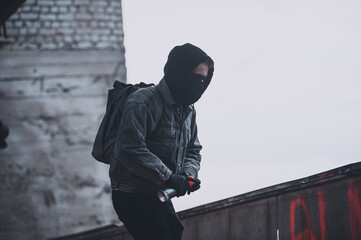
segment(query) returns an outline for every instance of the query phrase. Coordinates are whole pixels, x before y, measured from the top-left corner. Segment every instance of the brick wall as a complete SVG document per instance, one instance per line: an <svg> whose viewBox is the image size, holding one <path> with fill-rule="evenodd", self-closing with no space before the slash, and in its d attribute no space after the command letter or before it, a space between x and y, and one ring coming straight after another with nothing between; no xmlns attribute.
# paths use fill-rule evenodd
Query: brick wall
<svg viewBox="0 0 361 240"><path fill-rule="evenodd" d="M108 175L108 166L95 161L90 154L94 137L105 110L107 92L115 79L126 81L121 8L121 2L116 0L27 0L6 23L9 39L0 42L0 119L6 122L11 130L7 139L8 147L0 152L0 239L44 239L78 232L115 223L120 223L112 208Z"/></svg>
<svg viewBox="0 0 361 240"><path fill-rule="evenodd" d="M121 11L121 0L27 0L23 6L6 22L6 25L9 38L13 40L13 44L5 46L9 49L40 49L44 50L67 49L119 49L122 47L123 37Z"/></svg>

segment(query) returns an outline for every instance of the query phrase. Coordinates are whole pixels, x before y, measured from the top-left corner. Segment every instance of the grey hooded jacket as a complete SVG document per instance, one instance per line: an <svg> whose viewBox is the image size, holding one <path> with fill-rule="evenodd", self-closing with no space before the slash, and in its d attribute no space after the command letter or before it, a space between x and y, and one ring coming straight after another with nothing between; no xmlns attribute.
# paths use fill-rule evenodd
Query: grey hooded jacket
<svg viewBox="0 0 361 240"><path fill-rule="evenodd" d="M111 160L109 173L111 181L111 186L113 190L119 190L127 192L156 192L164 182L169 179L171 173L191 175L197 177L200 166L201 158L200 151L202 147L199 142L197 135L197 127L196 123L195 110L193 105L185 107L176 103L164 79L158 84L153 87L140 89L129 96L125 104L114 148L114 153Z"/></svg>

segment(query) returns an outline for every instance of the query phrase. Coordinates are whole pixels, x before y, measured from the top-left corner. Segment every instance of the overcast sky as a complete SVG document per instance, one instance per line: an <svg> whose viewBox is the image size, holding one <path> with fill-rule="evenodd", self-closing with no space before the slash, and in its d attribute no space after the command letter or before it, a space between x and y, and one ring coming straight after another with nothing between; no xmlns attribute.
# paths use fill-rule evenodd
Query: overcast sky
<svg viewBox="0 0 361 240"><path fill-rule="evenodd" d="M361 160L361 0L313 0L301 1L279 0L246 0L223 1L205 0L184 0L180 1L160 0L123 0L123 18L125 37L127 79L129 83L146 82L158 83L163 75L163 68L170 50L175 46L189 42L200 47L215 60L215 72L211 84L196 106L199 138L203 146L201 169L199 176L202 181L201 190L173 201L177 211L185 209L288 181L304 177Z"/></svg>

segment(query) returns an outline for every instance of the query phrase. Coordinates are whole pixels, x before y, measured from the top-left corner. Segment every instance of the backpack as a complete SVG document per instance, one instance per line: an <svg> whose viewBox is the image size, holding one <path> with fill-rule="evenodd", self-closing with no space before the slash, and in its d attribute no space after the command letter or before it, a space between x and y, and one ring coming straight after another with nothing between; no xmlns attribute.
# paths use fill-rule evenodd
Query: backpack
<svg viewBox="0 0 361 240"><path fill-rule="evenodd" d="M125 100L134 92L141 88L150 87L155 85L153 84L146 84L142 82L138 84L126 84L117 80L113 83L113 89L110 89L108 92L106 111L96 135L93 146L92 152L92 156L97 160L106 164L110 164L110 160L112 155L116 137L119 126L123 108Z"/></svg>

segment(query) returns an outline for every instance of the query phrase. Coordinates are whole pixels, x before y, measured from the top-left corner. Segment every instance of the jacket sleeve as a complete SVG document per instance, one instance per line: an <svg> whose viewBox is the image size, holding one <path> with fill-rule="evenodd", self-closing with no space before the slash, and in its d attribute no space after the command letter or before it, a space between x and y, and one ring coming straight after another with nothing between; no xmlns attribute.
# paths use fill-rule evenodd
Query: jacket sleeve
<svg viewBox="0 0 361 240"><path fill-rule="evenodd" d="M157 122L154 112L152 115L151 113L146 105L142 103L137 103L131 102L126 105L122 113L120 124L115 143L114 152L116 157L122 164L125 167L131 172L136 175L154 183L160 185L170 177L171 172L167 167L156 155L149 151L146 144L146 138L156 126Z"/></svg>
<svg viewBox="0 0 361 240"><path fill-rule="evenodd" d="M200 168L200 164L201 160L200 149L201 151L202 147L198 139L197 124L196 125L195 111L193 114L191 126L191 137L186 149L183 172L189 175L196 177L198 177L198 172Z"/></svg>

